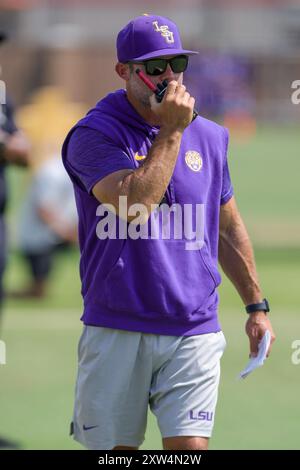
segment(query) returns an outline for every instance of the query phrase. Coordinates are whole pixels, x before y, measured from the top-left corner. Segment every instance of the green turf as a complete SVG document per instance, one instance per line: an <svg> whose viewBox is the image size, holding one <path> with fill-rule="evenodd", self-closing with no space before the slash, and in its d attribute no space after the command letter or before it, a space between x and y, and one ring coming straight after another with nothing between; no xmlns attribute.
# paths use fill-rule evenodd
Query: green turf
<svg viewBox="0 0 300 470"><path fill-rule="evenodd" d="M229 163L234 186L241 207L245 216L265 217L277 219L283 216L285 220L299 214L300 195L298 177L300 173L300 163L299 152L300 140L299 129L289 128L285 129L259 128L256 137L244 144L233 141L229 148Z"/></svg>
<svg viewBox="0 0 300 470"><path fill-rule="evenodd" d="M221 300L220 316L228 344L222 363L222 379L214 434L210 448L256 448L300 448L299 431L300 410L299 405L300 367L291 364L291 344L294 339L300 339L300 319L297 308L299 295L298 282L300 272L299 251L257 250L257 261L262 283L266 292L272 301L272 318L278 337L273 353L265 366L241 383L236 381L236 377L247 361L248 343L244 331L245 314L240 306L240 301L231 285L225 278L221 290ZM0 432L19 441L24 449L72 449L80 447L67 436L69 419L72 411L73 389L76 367L76 354L77 342L80 331L78 294L68 295L73 288L73 275L77 275L77 253L68 253L60 257L58 271L63 281L59 282L53 277L51 283L51 298L35 303L30 302L19 304L15 301L7 302L4 326L4 337L7 348L7 365L0 366L1 382L0 396L1 410ZM150 413L144 449L160 449L160 436L154 418ZM11 286L16 271L21 281L19 259L13 256L7 281Z"/></svg>
<svg viewBox="0 0 300 470"><path fill-rule="evenodd" d="M225 276L220 291L221 295L220 318L228 343L222 362L222 376L214 435L211 441L211 449L259 449L263 448L280 449L300 448L299 426L300 418L299 396L300 382L300 365L296 366L291 363L292 342L300 337L299 299L300 257L299 185L298 178L300 169L298 129L275 129L265 128L259 130L256 138L244 145L233 142L230 149L230 166L236 194L241 211L257 246L256 253L259 274L264 293L270 299L272 308L271 317L278 337L272 355L265 365L242 383L236 381L236 376L246 363L248 355L248 342L244 332L245 313L241 307L241 301ZM79 319L81 312L80 286L78 272L78 253L71 252L59 255L50 283L49 294L44 301L8 301L5 309L4 338L7 348L7 365L0 365L0 433L19 441L24 449L69 449L82 448L68 437L68 424L72 412L74 383L76 371L76 349L81 327ZM11 171L10 176L12 187L10 219L12 230L9 240L15 241L17 207L21 200L27 177L22 171ZM7 277L7 288L18 288L26 283L26 273L21 258L15 254L11 257ZM162 445L154 416L150 413L144 449L158 449Z"/></svg>

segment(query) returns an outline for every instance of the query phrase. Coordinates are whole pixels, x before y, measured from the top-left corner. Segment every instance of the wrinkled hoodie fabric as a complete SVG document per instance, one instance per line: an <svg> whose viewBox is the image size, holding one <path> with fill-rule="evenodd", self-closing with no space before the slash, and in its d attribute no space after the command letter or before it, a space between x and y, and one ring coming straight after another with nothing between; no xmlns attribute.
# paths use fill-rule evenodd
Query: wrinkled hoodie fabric
<svg viewBox="0 0 300 470"><path fill-rule="evenodd" d="M143 164L160 128L147 124L128 101L125 90L118 90L102 99L70 131L65 140L62 151L64 165L73 183L79 219L80 271L84 309L82 317L84 324L124 330L166 335L187 336L221 331L218 316L218 295L217 288L222 280L218 270L218 245L220 205L229 201L233 194L227 160L228 132L225 128L200 116L195 119L184 131L175 168L165 195L165 203L154 210L147 224L148 235L138 236L139 225L132 226L116 217L116 226L106 225L110 212L93 196L92 191L95 184L107 175L122 169L135 170ZM103 236L104 225L107 230L107 236ZM169 229L164 232L166 222Z"/></svg>

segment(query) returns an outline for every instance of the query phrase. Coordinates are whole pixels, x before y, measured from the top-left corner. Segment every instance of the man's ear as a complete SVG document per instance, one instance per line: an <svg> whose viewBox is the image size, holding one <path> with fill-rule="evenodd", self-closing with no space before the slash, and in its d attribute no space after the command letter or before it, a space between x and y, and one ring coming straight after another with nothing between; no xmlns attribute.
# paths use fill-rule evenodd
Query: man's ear
<svg viewBox="0 0 300 470"><path fill-rule="evenodd" d="M130 77L130 72L129 65L118 62L115 67L115 70L117 74L118 74L120 78L126 81L128 81Z"/></svg>

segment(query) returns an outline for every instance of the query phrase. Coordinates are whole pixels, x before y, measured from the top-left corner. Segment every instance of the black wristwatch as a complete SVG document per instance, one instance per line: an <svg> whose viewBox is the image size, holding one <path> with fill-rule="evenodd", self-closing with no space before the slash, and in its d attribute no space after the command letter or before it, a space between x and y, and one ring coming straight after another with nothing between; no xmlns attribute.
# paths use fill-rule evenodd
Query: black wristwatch
<svg viewBox="0 0 300 470"><path fill-rule="evenodd" d="M264 300L260 303L250 304L245 307L246 311L248 314L253 313L259 311L265 311L265 313L269 312L270 311L269 304L267 300L268 299L262 299Z"/></svg>

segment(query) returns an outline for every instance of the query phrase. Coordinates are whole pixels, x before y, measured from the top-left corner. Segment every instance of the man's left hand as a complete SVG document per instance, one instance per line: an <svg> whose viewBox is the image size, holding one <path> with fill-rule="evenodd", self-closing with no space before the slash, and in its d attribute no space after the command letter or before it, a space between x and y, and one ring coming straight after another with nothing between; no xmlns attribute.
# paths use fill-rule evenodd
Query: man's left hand
<svg viewBox="0 0 300 470"><path fill-rule="evenodd" d="M258 350L258 345L260 341L264 335L267 329L271 334L271 339L270 346L267 353L267 357L269 356L273 342L275 341L275 335L270 321L268 317L264 311L258 311L253 313L249 314L249 317L246 323L246 332L249 338L250 344L250 356L254 357L257 356Z"/></svg>

